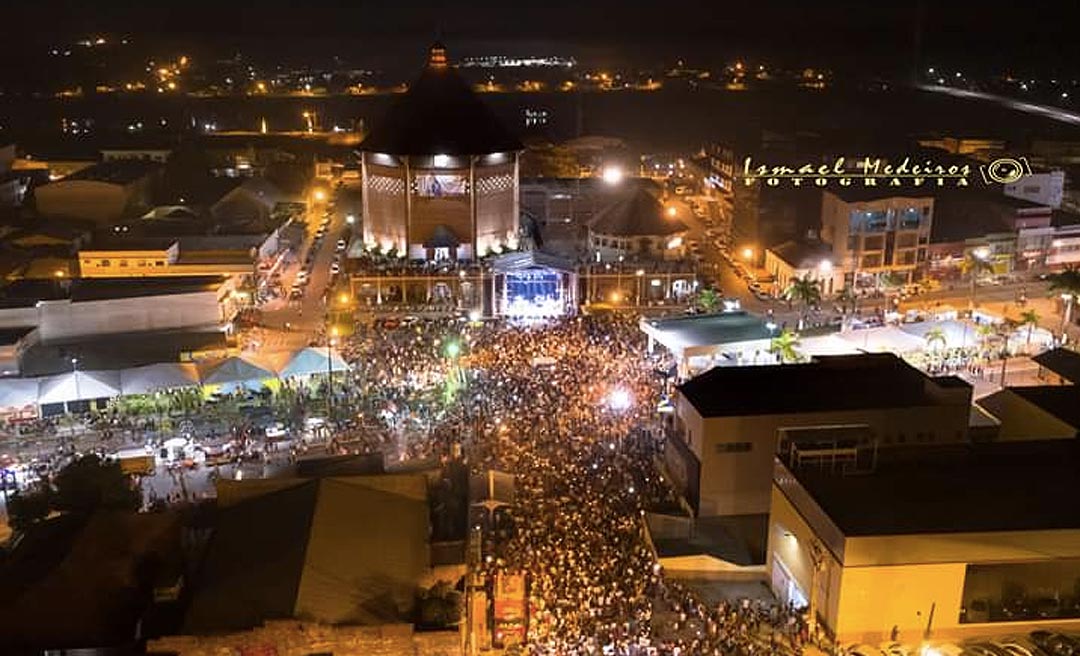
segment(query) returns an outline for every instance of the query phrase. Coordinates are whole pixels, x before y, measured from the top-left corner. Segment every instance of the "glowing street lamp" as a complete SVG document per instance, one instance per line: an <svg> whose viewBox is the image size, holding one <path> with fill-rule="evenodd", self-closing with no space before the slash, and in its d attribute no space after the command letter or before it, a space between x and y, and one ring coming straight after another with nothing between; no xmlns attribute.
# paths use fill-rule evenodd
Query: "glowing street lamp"
<svg viewBox="0 0 1080 656"><path fill-rule="evenodd" d="M624 177L624 173L620 166L610 165L603 168L601 176L605 183L615 186L621 183Z"/></svg>
<svg viewBox="0 0 1080 656"><path fill-rule="evenodd" d="M354 214L347 214L345 218L347 225L351 225L355 224L356 220L356 218Z"/></svg>
<svg viewBox="0 0 1080 656"><path fill-rule="evenodd" d="M456 359L460 354L460 344L455 341L448 341L446 348L446 354L449 358Z"/></svg>
<svg viewBox="0 0 1080 656"><path fill-rule="evenodd" d="M819 271L823 274L828 274L832 272L833 266L832 262L829 260L823 260L818 264Z"/></svg>
<svg viewBox="0 0 1080 656"><path fill-rule="evenodd" d="M326 192L321 189L316 189L313 193L314 200L318 202L322 202L326 200Z"/></svg>
<svg viewBox="0 0 1080 656"><path fill-rule="evenodd" d="M673 218L678 215L678 209L673 205L667 208L666 211L667 216Z"/></svg>
<svg viewBox="0 0 1080 656"><path fill-rule="evenodd" d="M754 249L751 247L745 247L742 251L742 256L745 260L749 261L753 258L754 254Z"/></svg>

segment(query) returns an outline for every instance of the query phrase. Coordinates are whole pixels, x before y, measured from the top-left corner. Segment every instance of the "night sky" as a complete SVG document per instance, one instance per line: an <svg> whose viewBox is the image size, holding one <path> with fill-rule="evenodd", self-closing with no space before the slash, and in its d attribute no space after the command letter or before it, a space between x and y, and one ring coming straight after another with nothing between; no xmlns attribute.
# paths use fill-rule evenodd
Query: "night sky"
<svg viewBox="0 0 1080 656"><path fill-rule="evenodd" d="M75 36L93 33L125 33L170 44L259 49L289 57L315 57L344 53L354 58L393 56L415 50L439 34L459 53L548 49L586 55L649 59L685 57L708 67L736 56L758 56L794 64L823 64L865 72L896 73L912 66L917 23L922 25L922 62L943 59L946 64L969 66L976 72L996 72L1004 67L1067 75L1080 65L1080 46L1072 33L1080 10L1075 2L986 3L941 1L781 2L770 0L733 2L686 0L671 3L550 0L348 2L265 0L258 2L173 2L139 1L46 0L5 5L5 24L25 27L7 31L17 39L44 43L64 35ZM14 54L9 62L26 61L25 54Z"/></svg>

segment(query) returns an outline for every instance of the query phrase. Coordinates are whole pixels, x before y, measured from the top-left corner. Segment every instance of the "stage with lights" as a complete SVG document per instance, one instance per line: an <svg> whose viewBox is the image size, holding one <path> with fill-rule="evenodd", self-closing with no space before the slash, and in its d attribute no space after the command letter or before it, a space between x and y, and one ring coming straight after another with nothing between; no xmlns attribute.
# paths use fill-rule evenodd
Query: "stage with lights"
<svg viewBox="0 0 1080 656"><path fill-rule="evenodd" d="M528 251L508 254L496 258L493 264L494 275L492 281L495 313L501 316L524 319L541 319L561 316L575 311L577 306L577 276L573 266L560 258L538 251Z"/></svg>

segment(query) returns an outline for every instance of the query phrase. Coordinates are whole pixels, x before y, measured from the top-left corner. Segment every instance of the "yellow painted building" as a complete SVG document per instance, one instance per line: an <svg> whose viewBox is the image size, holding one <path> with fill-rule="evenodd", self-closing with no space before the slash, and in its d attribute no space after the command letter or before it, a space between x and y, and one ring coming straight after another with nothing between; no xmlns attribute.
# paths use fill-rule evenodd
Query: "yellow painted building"
<svg viewBox="0 0 1080 656"><path fill-rule="evenodd" d="M78 259L80 277L87 278L170 277L182 277L216 275L227 276L251 274L254 270L254 256L245 252L232 250L218 251L202 251L180 257L180 241L163 240L159 245L149 243L134 247L99 250L79 250Z"/></svg>
<svg viewBox="0 0 1080 656"><path fill-rule="evenodd" d="M1080 614L1074 605L1080 590L1080 507L1071 491L1078 457L1073 443L1053 441L941 448L880 463L875 471L853 475L816 466L775 464L767 549L767 569L772 590L782 602L809 607L824 631L846 644L883 642L896 630L902 642L916 643L928 637L937 640L1026 631L1043 624L1080 628Z"/></svg>

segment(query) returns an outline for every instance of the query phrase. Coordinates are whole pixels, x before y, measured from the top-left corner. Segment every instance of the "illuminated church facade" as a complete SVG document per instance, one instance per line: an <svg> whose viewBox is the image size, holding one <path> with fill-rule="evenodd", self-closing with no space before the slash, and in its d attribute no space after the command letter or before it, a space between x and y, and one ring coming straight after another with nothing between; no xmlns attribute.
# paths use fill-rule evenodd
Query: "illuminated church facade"
<svg viewBox="0 0 1080 656"><path fill-rule="evenodd" d="M517 248L519 235L519 158L524 146L512 136L451 65L443 45L437 44L430 49L427 65L407 92L397 99L386 115L360 146L363 193L363 237L367 246L414 260L471 260Z"/></svg>

